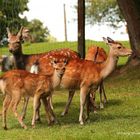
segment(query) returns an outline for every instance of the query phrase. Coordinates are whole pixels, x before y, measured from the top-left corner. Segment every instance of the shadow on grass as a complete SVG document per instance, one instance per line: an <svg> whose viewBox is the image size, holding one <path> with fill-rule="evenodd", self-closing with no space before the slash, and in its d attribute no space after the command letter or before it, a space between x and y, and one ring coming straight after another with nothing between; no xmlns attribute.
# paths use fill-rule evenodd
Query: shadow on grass
<svg viewBox="0 0 140 140"><path fill-rule="evenodd" d="M119 106L123 104L123 101L118 99L111 99L110 101L109 99L105 105L105 108L107 108L111 106Z"/></svg>

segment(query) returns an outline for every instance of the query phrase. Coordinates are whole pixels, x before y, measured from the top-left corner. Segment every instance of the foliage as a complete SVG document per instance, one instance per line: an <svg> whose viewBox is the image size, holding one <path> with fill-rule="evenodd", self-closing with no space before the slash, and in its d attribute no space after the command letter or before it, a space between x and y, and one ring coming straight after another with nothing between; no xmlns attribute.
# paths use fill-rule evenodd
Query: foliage
<svg viewBox="0 0 140 140"><path fill-rule="evenodd" d="M32 38L32 42L42 42L46 40L49 35L49 32L48 28L43 26L43 23L39 20L37 19L35 19L31 21L26 25L29 30L31 33Z"/></svg>
<svg viewBox="0 0 140 140"><path fill-rule="evenodd" d="M13 33L17 33L21 26L24 26L29 27L30 30L33 38L33 42L38 42L45 41L47 36L49 35L49 31L47 27L43 27L43 23L40 21L36 19L35 19L30 22L28 21L26 17L21 18L22 13L29 10L27 5L28 1L29 0L0 0L0 33L0 40L5 39L6 35L6 27L9 27L11 32Z"/></svg>
<svg viewBox="0 0 140 140"><path fill-rule="evenodd" d="M23 14L24 11L28 11L28 7L27 6L28 0L0 0L0 28L1 26L0 31L0 41L4 36L6 31L6 27L10 27L12 31L18 30L21 25L26 19L27 18L22 19L20 18L20 14Z"/></svg>
<svg viewBox="0 0 140 140"><path fill-rule="evenodd" d="M87 23L92 24L98 24L96 23L101 24L106 23L106 24L115 28L117 28L121 26L125 21L120 11L116 0L86 0L86 13Z"/></svg>

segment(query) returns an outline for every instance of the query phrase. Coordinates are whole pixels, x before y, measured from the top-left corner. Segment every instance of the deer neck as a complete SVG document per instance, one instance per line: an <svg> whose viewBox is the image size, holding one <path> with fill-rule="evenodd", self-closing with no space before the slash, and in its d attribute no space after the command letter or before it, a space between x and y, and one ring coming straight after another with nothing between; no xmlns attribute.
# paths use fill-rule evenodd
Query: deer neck
<svg viewBox="0 0 140 140"><path fill-rule="evenodd" d="M22 52L17 52L19 53L13 54L15 61L15 67L18 69L25 69L24 54L23 56Z"/></svg>
<svg viewBox="0 0 140 140"><path fill-rule="evenodd" d="M56 88L58 85L59 87L59 85L61 81L62 76L55 70L54 71L54 72L52 76L52 80L53 88Z"/></svg>
<svg viewBox="0 0 140 140"><path fill-rule="evenodd" d="M101 77L103 79L104 79L114 70L117 65L118 59L118 57L113 55L112 53L109 53L107 60L102 64Z"/></svg>

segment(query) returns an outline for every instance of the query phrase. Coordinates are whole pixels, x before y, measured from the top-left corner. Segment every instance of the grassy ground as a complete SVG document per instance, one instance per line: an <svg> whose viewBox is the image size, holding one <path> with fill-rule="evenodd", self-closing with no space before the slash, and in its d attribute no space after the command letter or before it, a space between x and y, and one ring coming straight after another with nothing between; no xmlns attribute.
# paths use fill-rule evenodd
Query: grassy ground
<svg viewBox="0 0 140 140"><path fill-rule="evenodd" d="M139 71L140 67L130 70L125 74L114 77L108 78L105 82L106 91L108 99L108 102L103 110L98 110L98 114L90 113L90 121L86 122L84 126L80 126L78 122L79 110L79 91L76 91L69 113L65 117L61 117L60 115L64 107L65 103L67 99L67 90L59 90L55 91L53 98L54 107L54 111L61 125L48 126L45 116L44 107L41 108L41 113L42 123L37 123L35 129L31 129L32 107L32 99L28 108L26 119L24 121L28 127L28 130L23 130L18 123L13 114L9 109L8 116L8 122L9 131L4 131L0 126L0 140L23 140L27 139L32 140L45 140L43 139L52 140L88 140L92 139L101 140L130 140L128 139L139 140L140 138L140 87L139 89L140 83L140 75ZM2 95L0 98L0 113L2 109ZM99 103L99 98L97 93L97 103ZM19 108L20 113L21 108ZM1 121L0 122L1 127ZM0 119L1 120L1 115Z"/></svg>

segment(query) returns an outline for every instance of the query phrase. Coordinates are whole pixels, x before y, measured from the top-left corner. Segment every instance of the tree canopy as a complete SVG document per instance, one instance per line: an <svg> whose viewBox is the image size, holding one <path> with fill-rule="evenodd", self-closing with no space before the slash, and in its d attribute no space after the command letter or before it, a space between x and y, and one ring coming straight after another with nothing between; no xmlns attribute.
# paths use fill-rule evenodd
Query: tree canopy
<svg viewBox="0 0 140 140"><path fill-rule="evenodd" d="M120 11L119 7L116 0L86 0L86 15L87 23L94 25L92 24L102 24L104 23L115 28L116 28L120 27L122 22L125 22L125 20L122 15Z"/></svg>
<svg viewBox="0 0 140 140"><path fill-rule="evenodd" d="M46 41L48 36L49 36L49 32L48 28L43 26L43 24L40 20L36 19L32 20L31 22L29 22L27 26L31 34L32 38L32 42L41 42Z"/></svg>
<svg viewBox="0 0 140 140"><path fill-rule="evenodd" d="M25 26L31 30L31 35L33 35L33 41L37 42L44 41L47 35L49 35L49 32L47 27L43 27L43 23L40 21L36 19L29 22L26 17L22 18L21 17L25 11L29 11L27 4L29 0L0 0L0 33L0 40L2 40L6 35L6 27L9 27L11 32L14 33L15 33L19 30L21 26Z"/></svg>
<svg viewBox="0 0 140 140"><path fill-rule="evenodd" d="M6 27L10 27L13 31L17 30L17 27L18 29L21 25L24 19L22 19L20 18L20 14L23 14L24 11L28 11L28 7L27 6L28 0L0 0L0 28L1 26L0 33L0 40L2 39L5 34L6 30Z"/></svg>

